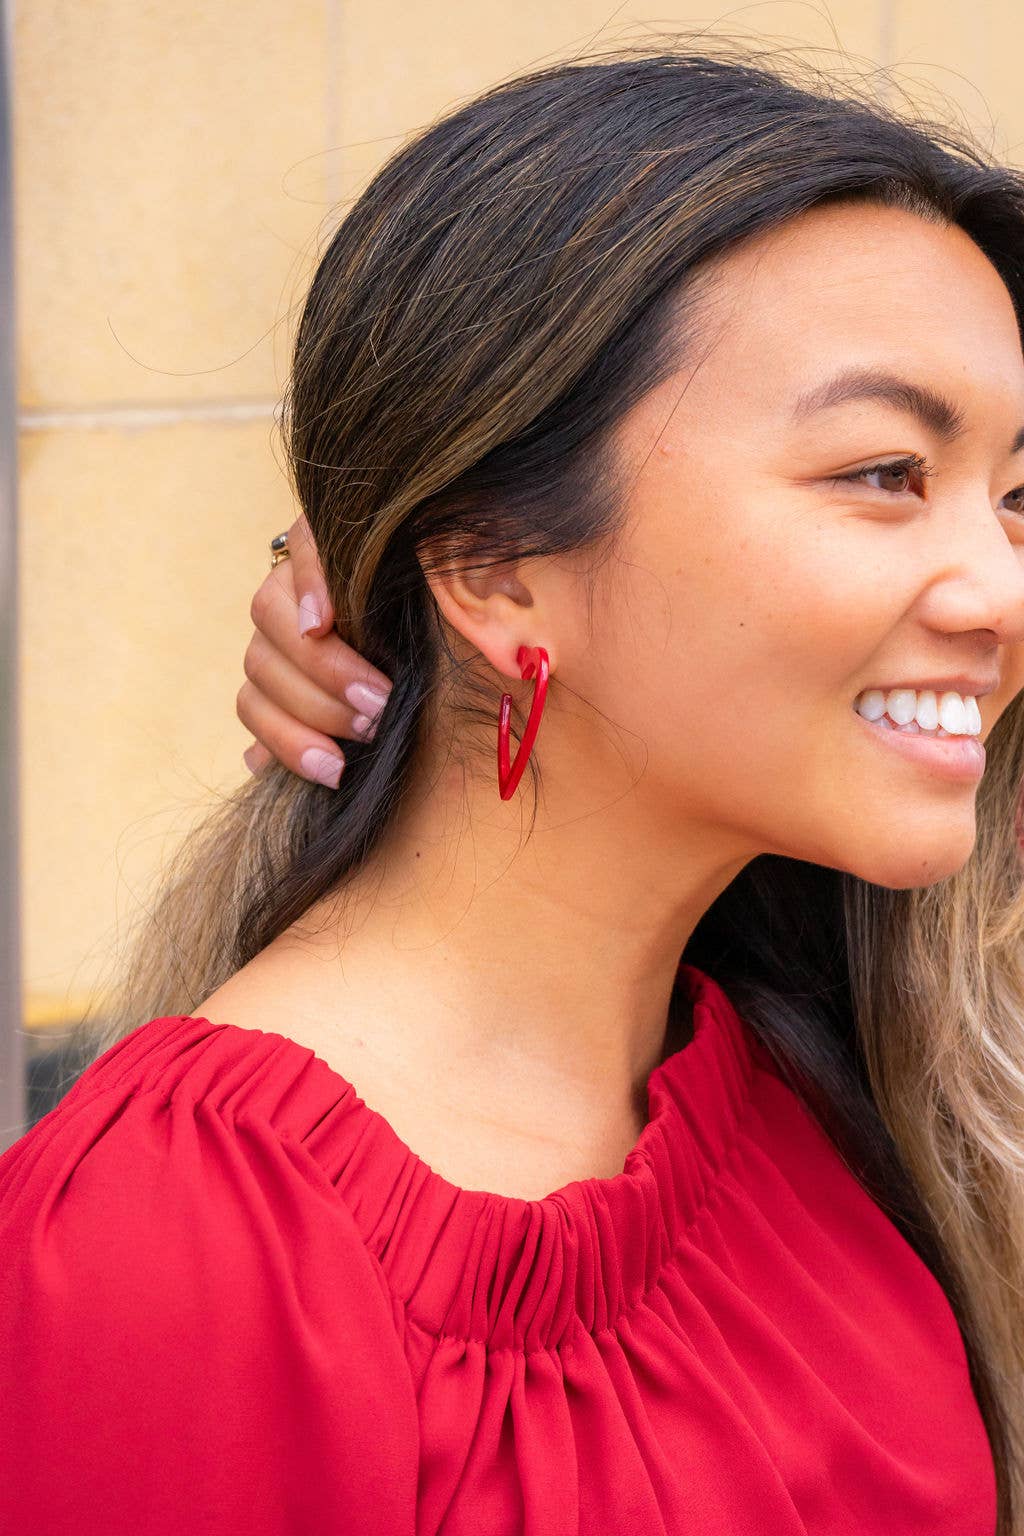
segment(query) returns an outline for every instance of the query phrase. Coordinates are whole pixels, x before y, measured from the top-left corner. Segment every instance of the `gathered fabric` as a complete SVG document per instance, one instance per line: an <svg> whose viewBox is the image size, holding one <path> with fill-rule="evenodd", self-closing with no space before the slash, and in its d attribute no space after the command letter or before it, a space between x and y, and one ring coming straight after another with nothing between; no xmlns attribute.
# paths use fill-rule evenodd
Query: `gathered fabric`
<svg viewBox="0 0 1024 1536"><path fill-rule="evenodd" d="M335 1069L284 1035L181 1015L143 1023L87 1068L61 1102L0 1157L0 1530L99 1536L214 1536L610 1536L992 1536L997 1524L994 1467L956 1319L936 1278L855 1178L712 977L681 966L694 1008L694 1038L650 1073L647 1122L618 1175L575 1181L536 1201L459 1188L432 1170Z"/></svg>

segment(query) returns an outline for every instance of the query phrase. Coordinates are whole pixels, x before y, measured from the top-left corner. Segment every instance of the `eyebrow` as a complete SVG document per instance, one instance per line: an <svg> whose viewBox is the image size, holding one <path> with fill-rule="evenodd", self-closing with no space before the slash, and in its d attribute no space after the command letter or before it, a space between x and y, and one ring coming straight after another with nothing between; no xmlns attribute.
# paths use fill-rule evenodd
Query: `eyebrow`
<svg viewBox="0 0 1024 1536"><path fill-rule="evenodd" d="M798 396L791 416L795 425L815 413L847 402L865 399L880 401L915 417L944 444L951 444L965 433L966 423L963 411L944 395L928 387L883 370L854 366ZM1024 448L1024 425L1013 438L1009 451L1013 455Z"/></svg>

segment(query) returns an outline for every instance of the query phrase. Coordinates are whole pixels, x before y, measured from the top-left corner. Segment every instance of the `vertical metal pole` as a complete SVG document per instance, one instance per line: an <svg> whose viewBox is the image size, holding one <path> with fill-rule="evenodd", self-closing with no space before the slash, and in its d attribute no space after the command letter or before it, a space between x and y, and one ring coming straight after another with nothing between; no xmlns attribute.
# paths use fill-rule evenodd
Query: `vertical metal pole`
<svg viewBox="0 0 1024 1536"><path fill-rule="evenodd" d="M3 0L0 34L0 1152L24 1134L27 1117L26 1073L22 1016L19 903L20 872L18 766L19 743L18 666L17 406L14 279L13 179L11 85L11 45L13 0Z"/></svg>

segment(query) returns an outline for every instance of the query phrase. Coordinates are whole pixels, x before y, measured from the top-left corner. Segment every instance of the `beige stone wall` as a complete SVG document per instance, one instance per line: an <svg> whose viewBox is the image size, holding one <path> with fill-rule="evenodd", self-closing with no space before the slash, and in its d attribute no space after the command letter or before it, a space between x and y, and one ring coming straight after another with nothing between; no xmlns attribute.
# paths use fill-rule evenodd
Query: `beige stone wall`
<svg viewBox="0 0 1024 1536"><path fill-rule="evenodd" d="M251 593L267 566L267 541L295 516L274 427L292 335L292 315L311 273L317 236L390 151L443 108L514 72L584 49L593 39L641 38L647 29L694 24L819 48L826 68L838 46L862 65L895 63L917 97L947 93L1002 155L1024 156L1024 107L1018 77L1024 22L1018 0L832 0L832 4L768 3L708 12L669 0L617 12L609 0L304 0L195 3L191 0L17 0L13 25L20 409L23 979L26 1022L39 1027L74 1016L99 984L151 871L207 804L245 774L239 755L250 738L234 716Z"/></svg>

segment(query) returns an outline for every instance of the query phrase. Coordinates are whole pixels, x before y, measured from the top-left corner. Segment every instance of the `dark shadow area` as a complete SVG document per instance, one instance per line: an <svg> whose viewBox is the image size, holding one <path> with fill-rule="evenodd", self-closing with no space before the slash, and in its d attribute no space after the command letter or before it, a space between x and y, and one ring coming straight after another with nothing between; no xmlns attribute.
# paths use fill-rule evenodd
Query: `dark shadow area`
<svg viewBox="0 0 1024 1536"><path fill-rule="evenodd" d="M75 1083L83 1070L82 1065L63 1038L63 1031L46 1031L45 1035L26 1030L26 1130L35 1124L55 1107Z"/></svg>

